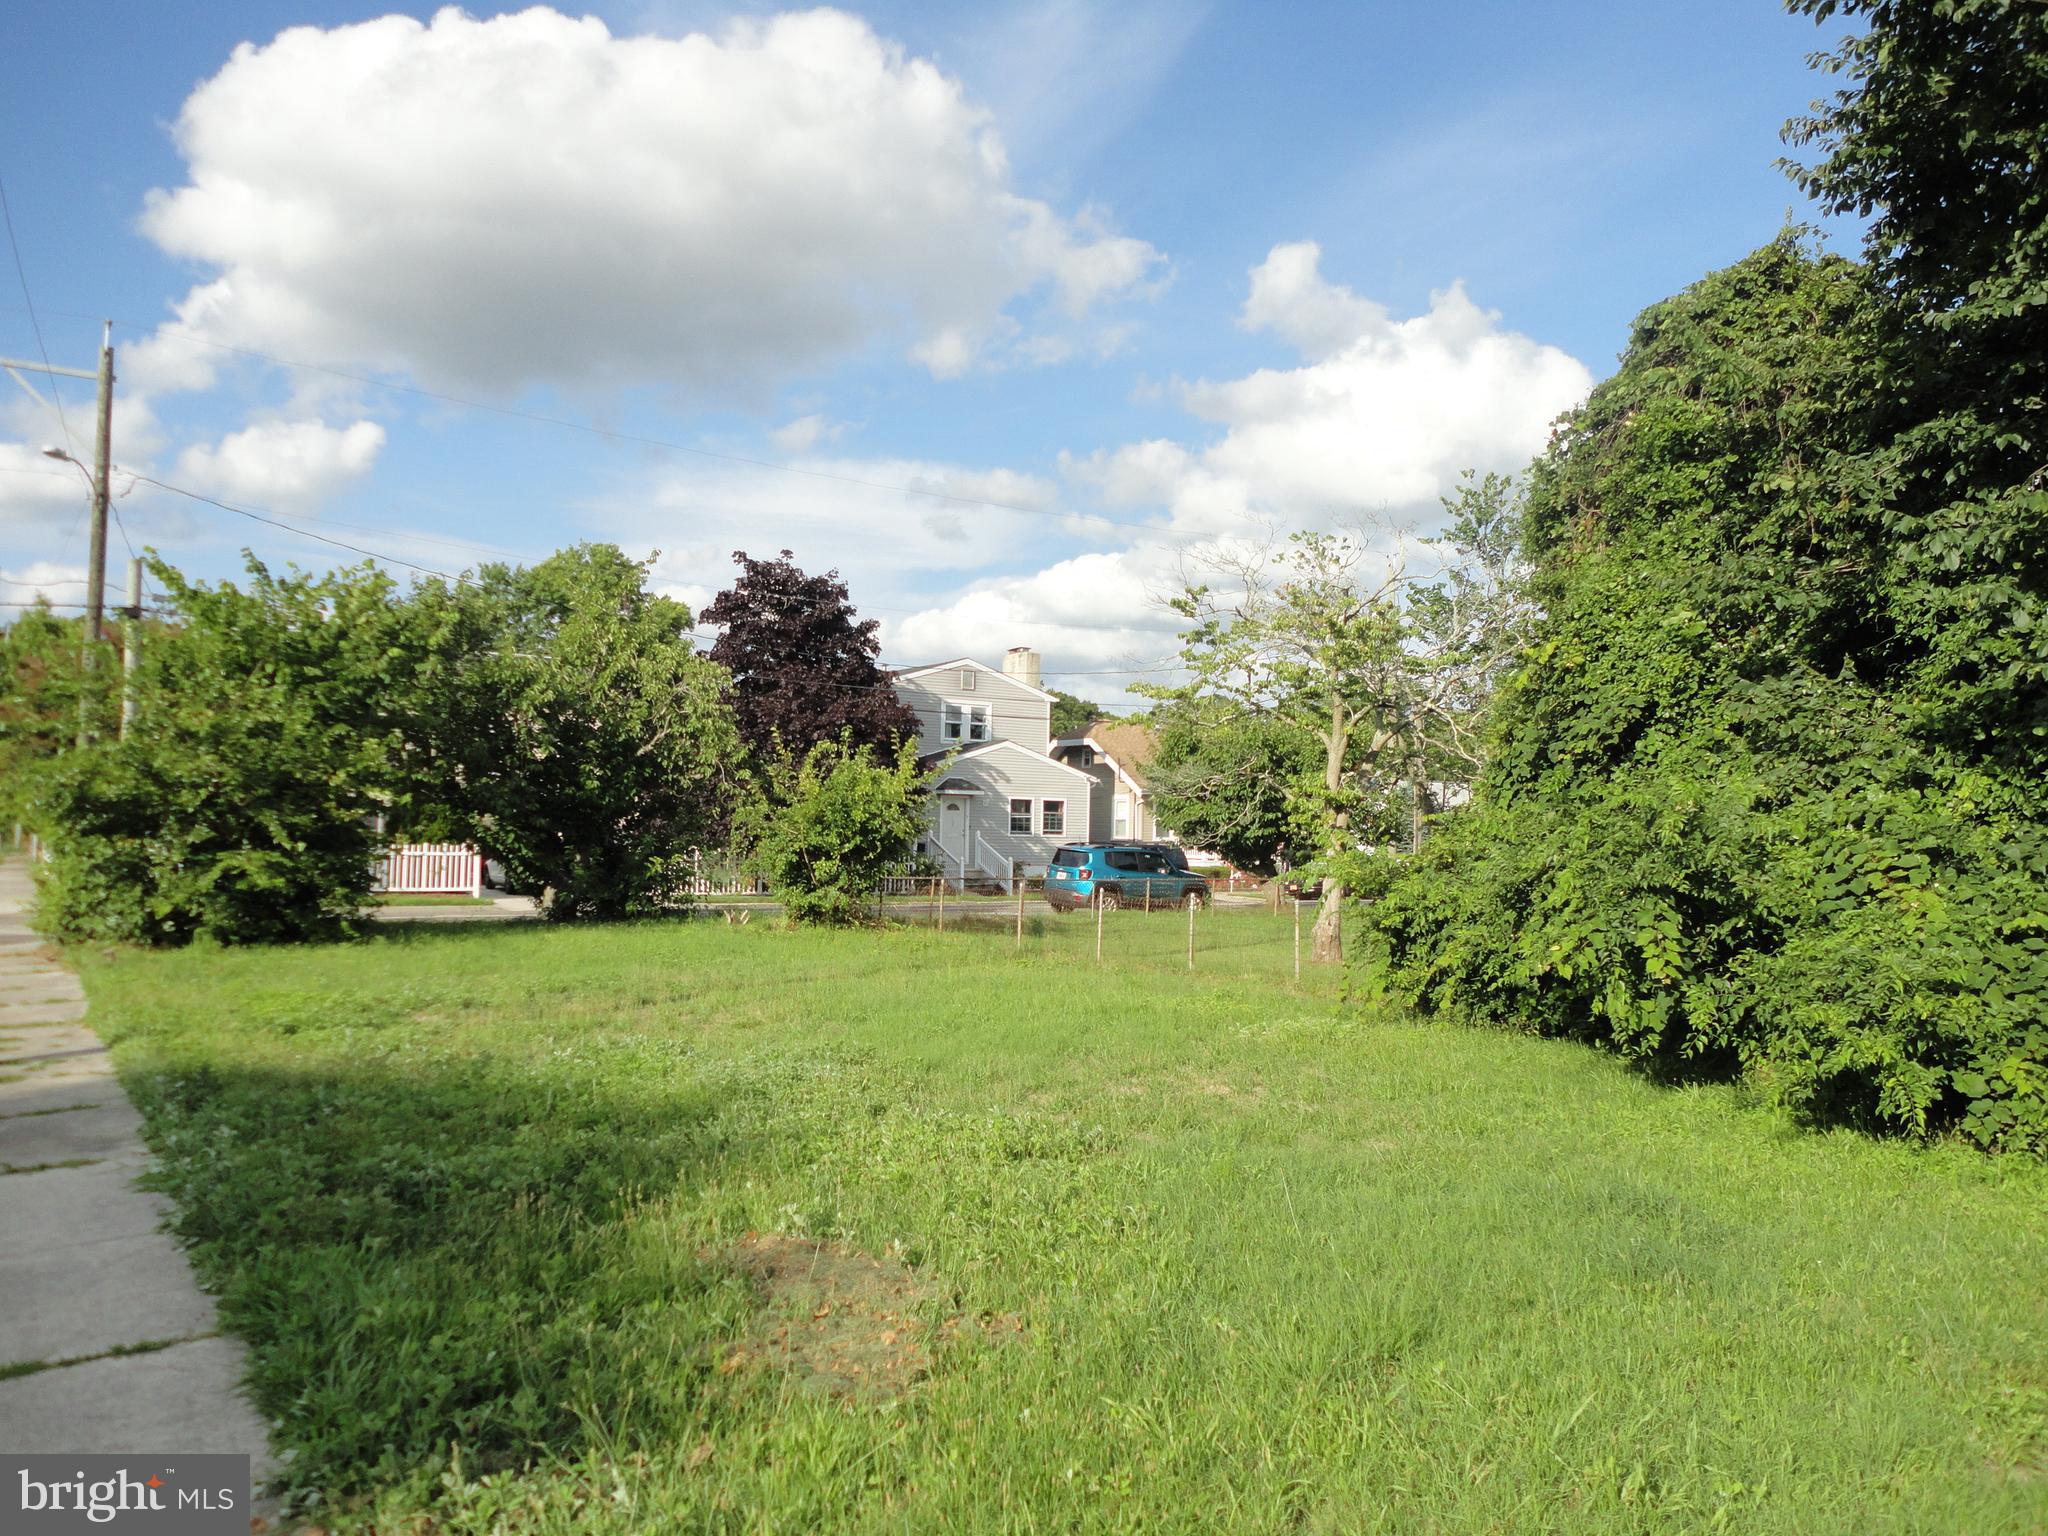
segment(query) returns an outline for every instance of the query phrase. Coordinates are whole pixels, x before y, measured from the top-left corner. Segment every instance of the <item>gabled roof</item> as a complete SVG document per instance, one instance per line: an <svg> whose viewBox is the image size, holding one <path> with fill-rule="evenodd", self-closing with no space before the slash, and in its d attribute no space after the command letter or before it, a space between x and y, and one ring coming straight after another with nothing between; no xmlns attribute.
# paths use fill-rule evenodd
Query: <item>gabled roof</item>
<svg viewBox="0 0 2048 1536"><path fill-rule="evenodd" d="M1014 740L1001 739L961 752L952 757L952 761L959 762L983 757L993 753L1006 751L1020 753L1036 763L1050 766L1088 782L1093 782L1089 775L1044 753L1036 752ZM920 763L934 764L945 759L945 754L928 754Z"/></svg>
<svg viewBox="0 0 2048 1536"><path fill-rule="evenodd" d="M1024 682L1020 679L971 658L958 659L897 670L891 674L892 680L905 680L918 678L930 673L966 667L997 677L1050 703L1057 697L1052 693Z"/></svg>
<svg viewBox="0 0 2048 1536"><path fill-rule="evenodd" d="M1157 734L1150 727L1134 722L1099 718L1081 735L1061 737L1052 743L1053 752L1080 747L1090 747L1141 790L1150 789L1143 773L1157 752Z"/></svg>
<svg viewBox="0 0 2048 1536"><path fill-rule="evenodd" d="M1100 751L1111 758L1115 765L1141 789L1148 788L1144 773L1157 752L1158 737L1152 729L1136 722L1102 719L1092 723L1085 738Z"/></svg>

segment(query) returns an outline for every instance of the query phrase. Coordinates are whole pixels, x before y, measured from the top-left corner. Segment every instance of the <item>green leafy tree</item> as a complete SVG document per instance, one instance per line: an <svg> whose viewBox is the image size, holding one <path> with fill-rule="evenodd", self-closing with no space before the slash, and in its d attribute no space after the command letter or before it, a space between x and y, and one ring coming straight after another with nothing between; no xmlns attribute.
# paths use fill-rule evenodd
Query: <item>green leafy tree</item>
<svg viewBox="0 0 2048 1536"><path fill-rule="evenodd" d="M1320 846L1322 834L1314 813L1324 756L1313 736L1285 721L1199 707L1166 713L1157 753L1147 769L1159 819L1188 844L1217 852L1236 867L1267 876L1277 874L1284 858L1311 856Z"/></svg>
<svg viewBox="0 0 2048 1536"><path fill-rule="evenodd" d="M1197 725L1257 721L1270 728L1264 741L1312 742L1322 761L1315 776L1267 777L1284 790L1288 826L1316 828L1313 843L1293 852L1324 875L1322 904L1314 927L1313 956L1320 963L1342 960L1341 910L1361 847L1398 841L1413 822L1421 784L1436 763L1475 763L1483 752L1477 720L1527 627L1514 551L1520 503L1511 481L1469 482L1452 506L1457 542L1415 544L1402 534L1297 532L1281 550L1226 554L1206 560L1207 580L1192 581L1170 605L1184 620L1181 660L1190 677L1186 685L1143 689L1163 701L1166 717Z"/></svg>
<svg viewBox="0 0 2048 1536"><path fill-rule="evenodd" d="M39 923L64 938L175 944L201 937L229 943L286 941L335 936L366 902L375 847L371 823L400 777L404 705L427 655L427 640L384 576L368 566L316 578L297 572L277 577L251 557L246 586L193 584L159 561L151 567L177 616L144 647L135 729L47 759L29 779L28 815L50 849L51 861L40 869Z"/></svg>
<svg viewBox="0 0 2048 1536"><path fill-rule="evenodd" d="M1054 701L1051 707L1051 733L1055 739L1083 735L1095 721L1105 717L1105 712L1097 702L1085 700L1060 690L1053 690Z"/></svg>
<svg viewBox="0 0 2048 1536"><path fill-rule="evenodd" d="M102 662L90 675L80 672L81 620L60 618L43 602L22 612L0 635L0 821L12 823L24 817L35 767L73 746L82 722L103 730L108 716L108 680L119 673Z"/></svg>
<svg viewBox="0 0 2048 1536"><path fill-rule="evenodd" d="M602 544L578 546L525 569L489 565L464 584L424 587L414 602L437 637L439 659L419 697L408 805L418 827L472 840L504 865L514 884L539 893L551 919L618 918L659 912L681 902L693 852L739 792L740 743L726 699L727 675L690 644L692 617L686 606L646 590L647 564Z"/></svg>
<svg viewBox="0 0 2048 1536"><path fill-rule="evenodd" d="M1889 380L1900 414L1869 455L1868 470L1885 481L1878 501L1880 593L1900 696L1920 737L1971 755L2010 783L2035 786L2048 776L2048 309L2048 6L2026 0L1794 0L1789 9L1821 19L1865 18L1869 28L1812 61L1842 86L1785 130L1789 142L1821 151L1813 165L1792 167L1796 178L1828 211L1869 218L1864 250L1899 342Z"/></svg>
<svg viewBox="0 0 2048 1536"><path fill-rule="evenodd" d="M790 918L801 923L853 924L871 911L881 877L902 863L905 852L924 825L923 806L928 776L919 770L915 741L903 742L892 761L880 758L872 749L846 741L818 743L800 759L785 755L775 766L753 820L753 852Z"/></svg>

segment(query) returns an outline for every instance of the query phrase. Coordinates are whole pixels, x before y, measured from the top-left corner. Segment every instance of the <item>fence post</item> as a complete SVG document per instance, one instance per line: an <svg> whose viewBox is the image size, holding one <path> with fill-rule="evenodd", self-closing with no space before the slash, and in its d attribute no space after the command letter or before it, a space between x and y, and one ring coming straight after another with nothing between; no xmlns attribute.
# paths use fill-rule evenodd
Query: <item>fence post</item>
<svg viewBox="0 0 2048 1536"><path fill-rule="evenodd" d="M1199 901L1191 894L1186 901L1188 920L1187 951L1187 967L1192 972L1195 967L1195 923Z"/></svg>
<svg viewBox="0 0 2048 1536"><path fill-rule="evenodd" d="M1301 939L1300 928L1300 910L1301 904L1298 897L1293 901L1293 943L1294 979L1299 982L1301 973L1300 944Z"/></svg>
<svg viewBox="0 0 2048 1536"><path fill-rule="evenodd" d="M935 877L936 901L936 913L937 931L943 934L944 926L944 906L945 884L943 876Z"/></svg>
<svg viewBox="0 0 2048 1536"><path fill-rule="evenodd" d="M1023 943L1025 892L1027 882L1021 878L1015 881L1017 899L1016 914L1016 946L1020 951Z"/></svg>
<svg viewBox="0 0 2048 1536"><path fill-rule="evenodd" d="M1098 891L1095 897L1095 903L1097 919L1096 928L1096 962L1100 966L1103 955L1103 917L1105 906Z"/></svg>

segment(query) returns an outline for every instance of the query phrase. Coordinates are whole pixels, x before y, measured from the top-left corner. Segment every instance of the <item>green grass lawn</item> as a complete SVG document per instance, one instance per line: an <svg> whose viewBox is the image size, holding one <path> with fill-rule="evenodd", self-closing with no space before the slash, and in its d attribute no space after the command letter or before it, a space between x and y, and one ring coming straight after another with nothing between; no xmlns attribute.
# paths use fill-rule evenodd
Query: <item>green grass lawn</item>
<svg viewBox="0 0 2048 1536"><path fill-rule="evenodd" d="M331 1528L475 1532L1447 1531L2022 1532L2048 1527L2048 1170L1793 1127L1721 1087L1661 1088L1585 1048L1417 1023L1338 1001L1330 977L1294 986L1286 917L1205 913L1196 974L1182 969L1183 919L1116 914L1110 966L1092 964L1093 922L1037 910L1021 954L1006 930L811 934L701 920L575 931L534 926L402 929L328 949L81 955L95 1018L144 1110L197 1262L244 1338L294 1486Z"/></svg>

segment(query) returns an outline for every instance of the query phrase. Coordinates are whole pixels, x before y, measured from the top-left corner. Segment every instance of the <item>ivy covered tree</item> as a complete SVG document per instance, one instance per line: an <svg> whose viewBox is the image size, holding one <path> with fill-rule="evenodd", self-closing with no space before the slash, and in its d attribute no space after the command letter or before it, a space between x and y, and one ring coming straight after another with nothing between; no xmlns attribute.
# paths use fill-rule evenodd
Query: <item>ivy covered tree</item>
<svg viewBox="0 0 2048 1536"><path fill-rule="evenodd" d="M733 557L742 574L702 612L702 622L723 628L709 655L732 676L731 702L740 736L758 764L786 753L800 759L816 744L843 740L887 752L916 734L915 716L899 701L879 665L878 621L857 619L845 584L834 571L812 577L794 565L792 551L784 549L775 560L756 560L739 551Z"/></svg>
<svg viewBox="0 0 2048 1536"><path fill-rule="evenodd" d="M2048 311L2048 6L2025 0L1794 0L1791 8L1823 20L1838 15L1866 20L1869 28L1813 61L1842 87L1786 128L1788 141L1821 153L1793 174L1828 211L1869 218L1865 255L1901 347L1887 381L1900 398L1905 420L1871 452L1868 472L1881 478L1881 593L1903 696L1918 734L1979 759L1986 770L2030 791L2048 776Z"/></svg>
<svg viewBox="0 0 2048 1536"><path fill-rule="evenodd" d="M1786 134L1819 158L1792 171L1829 211L1868 217L1867 266L1807 251L1792 234L1639 317L1621 367L1574 417L1536 469L1529 522L1546 618L1508 693L1496 756L1478 799L1377 909L1397 980L1424 1006L1602 1040L1636 1057L1724 1066L1802 1113L1919 1133L1957 1124L1988 1147L2048 1151L2048 619L2048 325L2048 8L2020 0L1793 0L1794 11L1869 23L1815 63L1842 84Z"/></svg>
<svg viewBox="0 0 2048 1536"><path fill-rule="evenodd" d="M2048 926L2042 894L2048 859L2037 799L2013 795L1993 749L1934 724L1917 604L1902 600L1895 507L1912 488L1893 453L1915 353L1865 269L1786 237L1639 317L1620 367L1568 421L1533 473L1527 522L1544 619L1504 693L1492 758L1471 811L1445 818L1435 841L1374 909L1397 983L1426 1008L1603 1042L1640 1059L1740 1073L1799 1112L1919 1131L1960 1120L1991 1145L2048 1145Z"/></svg>

